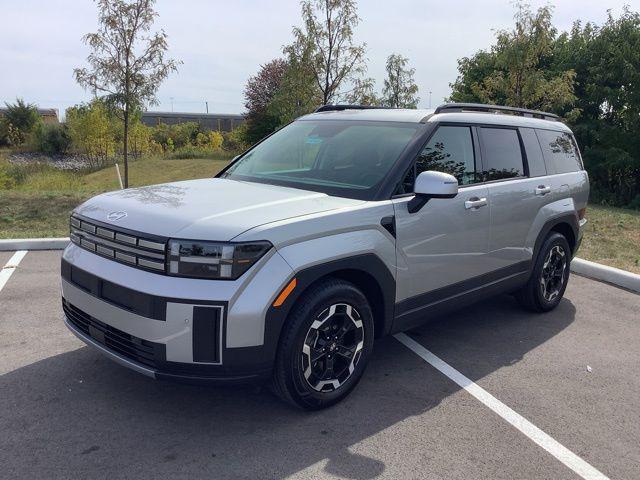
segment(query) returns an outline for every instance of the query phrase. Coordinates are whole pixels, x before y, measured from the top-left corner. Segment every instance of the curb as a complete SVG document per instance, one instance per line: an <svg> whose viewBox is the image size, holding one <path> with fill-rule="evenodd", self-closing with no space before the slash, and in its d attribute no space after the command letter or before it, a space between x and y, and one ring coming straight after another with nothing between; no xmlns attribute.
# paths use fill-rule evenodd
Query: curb
<svg viewBox="0 0 640 480"><path fill-rule="evenodd" d="M616 268L579 258L574 258L571 262L571 271L577 274L593 279L602 281L640 294L640 275Z"/></svg>
<svg viewBox="0 0 640 480"><path fill-rule="evenodd" d="M640 293L640 275L623 270L575 257L571 263L571 271L582 276L612 284L634 292ZM60 250L65 248L70 241L68 237L62 238L42 238L20 239L12 239L0 240L0 251L33 250Z"/></svg>
<svg viewBox="0 0 640 480"><path fill-rule="evenodd" d="M63 238L40 238L18 239L4 239L0 240L0 251L32 250L60 250L66 247L70 240L67 236Z"/></svg>

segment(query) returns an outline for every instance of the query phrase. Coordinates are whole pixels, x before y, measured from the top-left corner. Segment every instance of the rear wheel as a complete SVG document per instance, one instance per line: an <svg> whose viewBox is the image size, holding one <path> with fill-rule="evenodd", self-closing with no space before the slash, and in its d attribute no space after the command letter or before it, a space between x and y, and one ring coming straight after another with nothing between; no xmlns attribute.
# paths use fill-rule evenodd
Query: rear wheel
<svg viewBox="0 0 640 480"><path fill-rule="evenodd" d="M516 297L523 306L531 311L540 312L550 311L558 305L564 294L569 279L571 255L571 250L565 236L553 231L544 241L537 256L531 276L528 282L521 290L517 292Z"/></svg>
<svg viewBox="0 0 640 480"><path fill-rule="evenodd" d="M278 351L273 381L274 391L286 401L304 409L321 409L336 403L348 395L361 378L371 352L374 337L372 312L364 295L351 283L336 279L329 279L311 288L295 305L288 319Z"/></svg>

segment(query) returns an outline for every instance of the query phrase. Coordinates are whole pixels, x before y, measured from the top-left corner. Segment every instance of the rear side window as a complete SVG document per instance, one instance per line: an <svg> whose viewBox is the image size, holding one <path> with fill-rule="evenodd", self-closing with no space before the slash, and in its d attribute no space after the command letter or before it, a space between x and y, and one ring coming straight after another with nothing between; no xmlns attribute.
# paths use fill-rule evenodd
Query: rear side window
<svg viewBox="0 0 640 480"><path fill-rule="evenodd" d="M550 173L566 173L578 171L583 168L577 146L573 138L569 133L546 130L536 130L548 169Z"/></svg>
<svg viewBox="0 0 640 480"><path fill-rule="evenodd" d="M523 158L518 133L516 129L500 128L491 128L483 127L479 129L482 148L483 169L482 176L484 181L489 181L525 176Z"/></svg>
<svg viewBox="0 0 640 480"><path fill-rule="evenodd" d="M529 173L529 177L535 177L547 175L547 171L543 155L535 130L531 128L520 128L519 130L525 150Z"/></svg>

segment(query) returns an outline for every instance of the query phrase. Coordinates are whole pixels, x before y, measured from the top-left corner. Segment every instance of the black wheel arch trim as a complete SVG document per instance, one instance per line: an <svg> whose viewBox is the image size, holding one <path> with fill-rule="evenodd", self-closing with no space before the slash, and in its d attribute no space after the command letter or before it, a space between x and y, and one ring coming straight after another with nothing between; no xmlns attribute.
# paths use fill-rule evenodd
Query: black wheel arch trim
<svg viewBox="0 0 640 480"><path fill-rule="evenodd" d="M574 243L572 246L569 238L568 240L572 249L572 254L575 254L579 245L579 229L577 216L574 214L565 214L551 219L546 222L541 229L536 239L533 252L532 260L534 263L545 239L554 228L561 224L568 224L573 232L574 238Z"/></svg>
<svg viewBox="0 0 640 480"><path fill-rule="evenodd" d="M291 310L301 296L312 285L321 279L332 275L349 280L348 275L344 275L345 272L354 272L367 275L376 281L375 288L382 294L380 299L368 298L375 316L377 312L381 317L374 320L377 330L375 334L376 337L384 336L390 332L394 316L396 284L394 276L384 262L375 253L368 253L338 259L305 268L294 273L289 280L296 278L296 287L280 307L270 306L266 316L264 346L270 350L273 349L274 359L282 329ZM375 302L382 302L376 307ZM280 292L274 292L275 296ZM367 292L362 292L367 296Z"/></svg>

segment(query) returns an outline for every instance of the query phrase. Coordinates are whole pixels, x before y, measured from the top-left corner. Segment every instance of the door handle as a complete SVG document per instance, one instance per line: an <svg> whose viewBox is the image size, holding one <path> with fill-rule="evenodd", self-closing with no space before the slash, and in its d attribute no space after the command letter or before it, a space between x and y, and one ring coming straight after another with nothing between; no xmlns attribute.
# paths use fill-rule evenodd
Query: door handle
<svg viewBox="0 0 640 480"><path fill-rule="evenodd" d="M551 192L551 188L550 186L540 185L539 186L535 188L535 194L538 195L545 195Z"/></svg>
<svg viewBox="0 0 640 480"><path fill-rule="evenodd" d="M479 209L479 208L487 205L488 203L486 198L471 197L470 199L464 202L465 208L466 209L471 209L475 210Z"/></svg>

